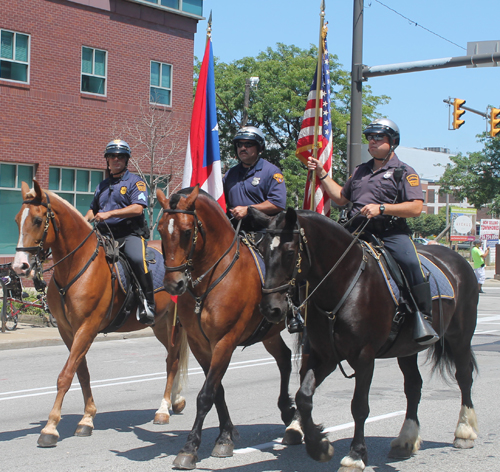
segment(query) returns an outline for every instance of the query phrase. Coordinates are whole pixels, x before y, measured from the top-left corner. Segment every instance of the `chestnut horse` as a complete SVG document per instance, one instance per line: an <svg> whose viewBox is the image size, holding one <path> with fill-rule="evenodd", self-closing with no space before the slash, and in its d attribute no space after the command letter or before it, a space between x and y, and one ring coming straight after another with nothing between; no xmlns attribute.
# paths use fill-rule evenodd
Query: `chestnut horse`
<svg viewBox="0 0 500 472"><path fill-rule="evenodd" d="M301 417L307 451L315 460L326 461L333 456L333 448L319 426L314 424L311 417L313 396L316 389L343 359L355 370L355 388L351 409L355 424L354 436L348 455L341 460L341 472L364 470L367 459L364 426L369 413L368 397L374 369L375 358L396 358L404 377L404 389L407 400L406 417L398 438L392 441L391 457L408 458L420 447L419 424L417 413L421 395L422 381L417 362L417 353L427 348L415 343L412 338L413 316L407 315L393 344L387 344L395 314L395 305L375 258L354 241L353 236L337 223L314 212L289 210L271 219L256 210L249 215L263 227L267 226L267 233L261 245L266 265L266 282L261 303L262 314L270 321L280 323L290 308L290 289L303 279L310 283L310 298L308 302L307 335L311 349L307 366L301 375L301 386L296 395L296 403ZM441 341L430 347L435 367L442 373L451 372L452 366L456 368L455 376L461 391L461 406L454 444L458 448L472 448L476 438L477 422L471 398L472 375L477 366L470 346L477 319L478 288L474 273L465 258L445 247L435 246L418 246L418 251L437 266L448 277L454 292L454 298L435 300L433 304L433 326L440 335Z"/></svg>
<svg viewBox="0 0 500 472"><path fill-rule="evenodd" d="M92 227L76 209L56 194L40 188L38 182L34 180L34 189L30 190L26 182L22 183L23 204L16 218L20 234L16 256L13 265L14 271L23 276L27 276L40 254L51 248L54 264L54 272L48 287L47 296L49 307L57 322L59 332L70 353L57 382L57 395L47 423L41 432L38 443L41 447L55 447L59 437L57 427L61 419L62 403L76 373L80 383L84 399L84 414L75 431L75 436L89 436L93 430L93 420L97 412L90 386L90 377L85 357L98 333L106 329L114 319L125 298L117 280L112 281L111 272L103 250ZM182 329L174 335L174 342L172 345L173 316L174 310L169 294L162 290L155 294L157 311L153 330L155 335L168 351L166 363L167 373L167 382L160 408L155 415L154 422L158 424L168 424L171 407L176 412L184 410L185 400L179 395L183 378L187 371L188 348L186 335ZM136 320L134 307L132 314L118 331L128 332L147 328ZM161 252L161 245L158 240L149 244ZM60 294L57 286L66 288Z"/></svg>
<svg viewBox="0 0 500 472"><path fill-rule="evenodd" d="M198 449L200 445L203 421L215 402L220 424L220 432L212 452L214 457L228 457L233 455L233 440L238 434L231 421L225 399L222 381L236 347L253 343L252 336L264 320L259 310L262 286L257 267L247 246L240 243L240 238L217 202L197 187L184 189L167 199L161 191L157 191L157 197L164 211L158 227L162 239L163 253L166 268L164 285L169 293L180 296L178 300L180 321L187 334L191 350L203 369L206 376L204 384L197 397L197 413L193 428L185 444L174 461L174 467L181 469L192 469L196 467ZM302 436L293 420L296 411L288 391L291 368L291 352L282 339L280 333L284 328L283 322L269 330L262 340L267 351L276 359L281 377L281 384L278 404L282 419L288 427L283 442L289 444L300 443Z"/></svg>

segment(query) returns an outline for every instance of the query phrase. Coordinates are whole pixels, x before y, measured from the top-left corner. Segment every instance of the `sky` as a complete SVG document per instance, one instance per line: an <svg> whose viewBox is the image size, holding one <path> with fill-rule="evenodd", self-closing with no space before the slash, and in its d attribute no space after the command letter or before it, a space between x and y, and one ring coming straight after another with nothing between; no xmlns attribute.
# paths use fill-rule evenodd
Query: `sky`
<svg viewBox="0 0 500 472"><path fill-rule="evenodd" d="M486 113L488 106L500 107L500 67L467 68L463 66L446 69L410 73L371 78L365 83L371 87L372 94L392 97L388 104L377 108L378 112L397 123L401 133L401 145L408 147L441 147L450 149L452 153L481 151L483 146L475 136L489 128L488 120L470 111L462 116L466 123L458 130L449 131L449 110L443 99L465 98L467 107ZM497 3L493 0L420 0L416 1L380 0L364 0L363 64L373 66L450 57L467 56L467 42L500 40ZM306 49L312 44L318 46L321 0L204 0L204 20L198 23L194 53L201 61L204 50L208 17L212 11L212 35L214 55L224 62L228 63L246 56L254 57L269 47L275 48L277 42ZM330 55L335 54L343 70L351 71L352 46L353 0L325 0L325 19L328 23L328 47Z"/></svg>

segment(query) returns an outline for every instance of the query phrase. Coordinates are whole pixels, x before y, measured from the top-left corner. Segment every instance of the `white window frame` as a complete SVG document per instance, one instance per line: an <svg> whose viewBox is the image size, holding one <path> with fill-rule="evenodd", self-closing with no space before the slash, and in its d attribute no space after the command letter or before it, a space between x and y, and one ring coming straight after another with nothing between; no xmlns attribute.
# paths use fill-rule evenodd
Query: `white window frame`
<svg viewBox="0 0 500 472"><path fill-rule="evenodd" d="M14 59L9 59L1 57L0 58L1 61L4 61L26 65L27 65L27 78L26 82L18 80L4 78L0 78L0 80L14 83L29 84L30 82L30 64L31 42L31 35L26 33L19 32L3 28L0 28L0 35L3 31L15 34L14 35ZM21 61L15 59L15 52L17 40L17 35L19 34L28 37L28 42L27 61Z"/></svg>
<svg viewBox="0 0 500 472"><path fill-rule="evenodd" d="M108 51L103 49L83 45L81 49L81 67L80 88L80 92L83 94L94 95L92 96L107 97L107 89L108 57ZM100 78L104 79L104 93L102 94L94 92L89 92L82 90L82 82L83 76L94 77ZM95 51L100 51L105 53L105 75L95 74ZM83 53L84 49L91 49L93 53L92 56L92 73L83 72Z"/></svg>
<svg viewBox="0 0 500 472"><path fill-rule="evenodd" d="M172 107L173 99L173 65L168 63L159 61L151 60L150 62L150 66L149 70L150 74L149 89L149 103L153 105L167 107ZM152 63L160 64L160 75L162 69L161 65L166 65L170 67L170 88L166 87L158 86L151 86L151 67ZM170 92L170 104L165 104L151 101L151 87L152 87L168 91ZM161 75L160 76L160 84L161 82Z"/></svg>

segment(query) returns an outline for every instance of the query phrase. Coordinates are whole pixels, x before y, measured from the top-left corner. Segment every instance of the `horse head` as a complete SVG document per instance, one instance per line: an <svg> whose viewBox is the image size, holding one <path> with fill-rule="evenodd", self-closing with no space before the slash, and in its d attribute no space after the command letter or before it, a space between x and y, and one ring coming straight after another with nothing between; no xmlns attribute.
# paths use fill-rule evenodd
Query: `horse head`
<svg viewBox="0 0 500 472"><path fill-rule="evenodd" d="M161 236L165 268L164 285L167 291L173 295L182 295L187 289L193 267L192 259L196 248L200 225L196 212L196 203L199 193L199 185L196 185L190 193L186 195L176 193L169 200L159 188L157 192L157 198L163 209L163 214L158 225L158 230Z"/></svg>
<svg viewBox="0 0 500 472"><path fill-rule="evenodd" d="M28 184L22 181L22 188L23 204L15 219L19 229L19 240L15 258L12 266L16 273L22 276L28 276L33 266L38 258L43 257L50 246L55 240L57 236L57 226L54 213L51 207L49 196L41 188L38 182L34 180L34 188L30 190Z"/></svg>
<svg viewBox="0 0 500 472"><path fill-rule="evenodd" d="M275 217L269 218L256 214L256 210L251 209L251 216L257 224L266 228L266 234L259 246L265 260L266 270L265 283L260 307L262 315L271 322L278 323L283 320L292 306L292 298L295 294L297 280L300 274L302 257L302 236L298 227L298 217L296 211L290 208L286 212L282 212Z"/></svg>

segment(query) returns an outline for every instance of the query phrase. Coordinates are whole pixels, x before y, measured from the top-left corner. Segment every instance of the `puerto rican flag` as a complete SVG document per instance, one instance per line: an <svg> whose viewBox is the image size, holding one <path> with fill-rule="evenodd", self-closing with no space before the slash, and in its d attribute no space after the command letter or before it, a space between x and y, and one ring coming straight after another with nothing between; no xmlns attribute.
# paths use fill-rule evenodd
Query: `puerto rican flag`
<svg viewBox="0 0 500 472"><path fill-rule="evenodd" d="M319 127L317 139L318 144L317 157L330 177L332 176L332 128L330 108L330 82L329 59L325 32L322 43L322 57L319 96L317 98L317 69L315 74L307 100L306 109L304 114L296 150L296 155L306 166L309 155L313 157L315 126ZM330 216L330 199L321 186L321 182L316 174L314 186L314 211L327 216ZM305 209L310 210L311 196L311 184L312 172L308 172L303 207ZM315 115L317 99L320 101L318 123L315 123Z"/></svg>
<svg viewBox="0 0 500 472"><path fill-rule="evenodd" d="M211 38L208 39L197 85L193 109L182 184L183 188L198 185L218 201L224 212L226 211L226 206L223 188L216 107L216 102L213 55Z"/></svg>

